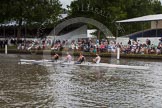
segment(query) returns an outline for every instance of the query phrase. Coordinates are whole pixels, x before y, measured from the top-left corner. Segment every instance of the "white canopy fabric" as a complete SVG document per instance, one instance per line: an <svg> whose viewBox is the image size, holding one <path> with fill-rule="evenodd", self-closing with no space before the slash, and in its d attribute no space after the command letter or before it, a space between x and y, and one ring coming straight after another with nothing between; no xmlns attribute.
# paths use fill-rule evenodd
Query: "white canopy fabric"
<svg viewBox="0 0 162 108"><path fill-rule="evenodd" d="M158 14L154 15L149 15L135 18L125 20L117 21L115 22L119 23L123 23L136 22L142 22L153 21L157 21L162 20L162 14Z"/></svg>
<svg viewBox="0 0 162 108"><path fill-rule="evenodd" d="M15 21L11 21L1 24L0 25L1 26L17 26L19 24Z"/></svg>
<svg viewBox="0 0 162 108"><path fill-rule="evenodd" d="M14 21L10 21L6 22L2 24L0 24L0 26L18 26L18 22ZM24 25L27 23L24 21L21 23Z"/></svg>
<svg viewBox="0 0 162 108"><path fill-rule="evenodd" d="M54 36L53 32L50 33L49 36L46 37L49 39L53 39L54 41L54 39L57 40L63 41L64 40L72 41L73 40L78 40L80 38L88 38L87 35L87 26L85 26L87 25L83 26L75 30L63 35L59 36Z"/></svg>

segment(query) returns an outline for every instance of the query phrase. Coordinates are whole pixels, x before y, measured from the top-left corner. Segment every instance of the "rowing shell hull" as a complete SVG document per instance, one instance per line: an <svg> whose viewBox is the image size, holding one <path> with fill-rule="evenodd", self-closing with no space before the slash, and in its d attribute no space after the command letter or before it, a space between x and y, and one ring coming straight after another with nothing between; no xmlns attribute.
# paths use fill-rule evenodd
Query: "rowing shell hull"
<svg viewBox="0 0 162 108"><path fill-rule="evenodd" d="M147 70L150 68L146 66L137 66L123 65L109 64L105 63L101 63L97 64L93 63L88 63L90 62L79 64L74 64L74 62L70 62L72 63L63 63L61 64L68 65L74 65L83 66L96 67L103 67L116 68L130 69L135 69L139 70L137 69L142 70Z"/></svg>
<svg viewBox="0 0 162 108"><path fill-rule="evenodd" d="M37 60L39 61L35 60L29 60L21 59L19 64L34 64L46 66L51 66L59 64L64 65L73 65L82 66L97 67L102 67L115 68L130 69L144 70L148 70L150 68L146 66L137 66L123 65L110 64L104 63L95 64L90 62L86 62L81 64L75 64L75 62L73 61L69 63L70 62L65 62L61 61L53 62L50 60Z"/></svg>

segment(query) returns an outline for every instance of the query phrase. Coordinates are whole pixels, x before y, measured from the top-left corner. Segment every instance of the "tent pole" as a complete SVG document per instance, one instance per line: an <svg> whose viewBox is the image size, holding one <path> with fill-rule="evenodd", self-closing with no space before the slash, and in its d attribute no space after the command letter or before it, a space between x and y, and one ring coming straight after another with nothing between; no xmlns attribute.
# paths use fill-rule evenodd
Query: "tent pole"
<svg viewBox="0 0 162 108"><path fill-rule="evenodd" d="M119 37L118 36L118 29L116 30L116 34L115 38Z"/></svg>
<svg viewBox="0 0 162 108"><path fill-rule="evenodd" d="M157 38L158 30L157 32L158 21L156 21L156 36Z"/></svg>
<svg viewBox="0 0 162 108"><path fill-rule="evenodd" d="M3 32L4 38L6 38L5 33L5 25L4 28Z"/></svg>
<svg viewBox="0 0 162 108"><path fill-rule="evenodd" d="M14 37L16 37L16 34L15 31L16 33L15 28L17 26L14 26Z"/></svg>
<svg viewBox="0 0 162 108"><path fill-rule="evenodd" d="M25 24L25 36L24 40L26 41L27 31L27 26Z"/></svg>
<svg viewBox="0 0 162 108"><path fill-rule="evenodd" d="M100 29L98 32L98 40L100 40Z"/></svg>
<svg viewBox="0 0 162 108"><path fill-rule="evenodd" d="M119 35L118 26L117 24L116 34L115 39L116 37L116 40Z"/></svg>
<svg viewBox="0 0 162 108"><path fill-rule="evenodd" d="M142 21L142 29L143 33L142 31L142 37L144 37L144 23Z"/></svg>

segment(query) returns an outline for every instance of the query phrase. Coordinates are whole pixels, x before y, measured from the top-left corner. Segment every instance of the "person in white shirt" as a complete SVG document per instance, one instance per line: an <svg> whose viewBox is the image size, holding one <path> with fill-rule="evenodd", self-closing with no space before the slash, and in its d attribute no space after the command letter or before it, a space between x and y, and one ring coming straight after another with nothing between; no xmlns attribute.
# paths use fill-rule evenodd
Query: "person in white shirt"
<svg viewBox="0 0 162 108"><path fill-rule="evenodd" d="M96 54L96 58L94 59L93 60L94 63L99 64L101 60L101 56L100 58L99 54Z"/></svg>

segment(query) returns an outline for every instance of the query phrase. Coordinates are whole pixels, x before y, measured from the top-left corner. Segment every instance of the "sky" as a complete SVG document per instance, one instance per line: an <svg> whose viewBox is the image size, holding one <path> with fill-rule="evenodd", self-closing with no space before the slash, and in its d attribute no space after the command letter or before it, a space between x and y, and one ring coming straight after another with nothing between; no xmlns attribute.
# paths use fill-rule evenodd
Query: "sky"
<svg viewBox="0 0 162 108"><path fill-rule="evenodd" d="M70 5L71 1L74 1L72 0L59 0L61 3L62 4L64 5L61 7L66 8L66 5ZM160 0L161 1L162 3L162 0Z"/></svg>
<svg viewBox="0 0 162 108"><path fill-rule="evenodd" d="M67 5L70 5L71 1L74 1L72 0L59 0L63 6L61 7L66 8Z"/></svg>

